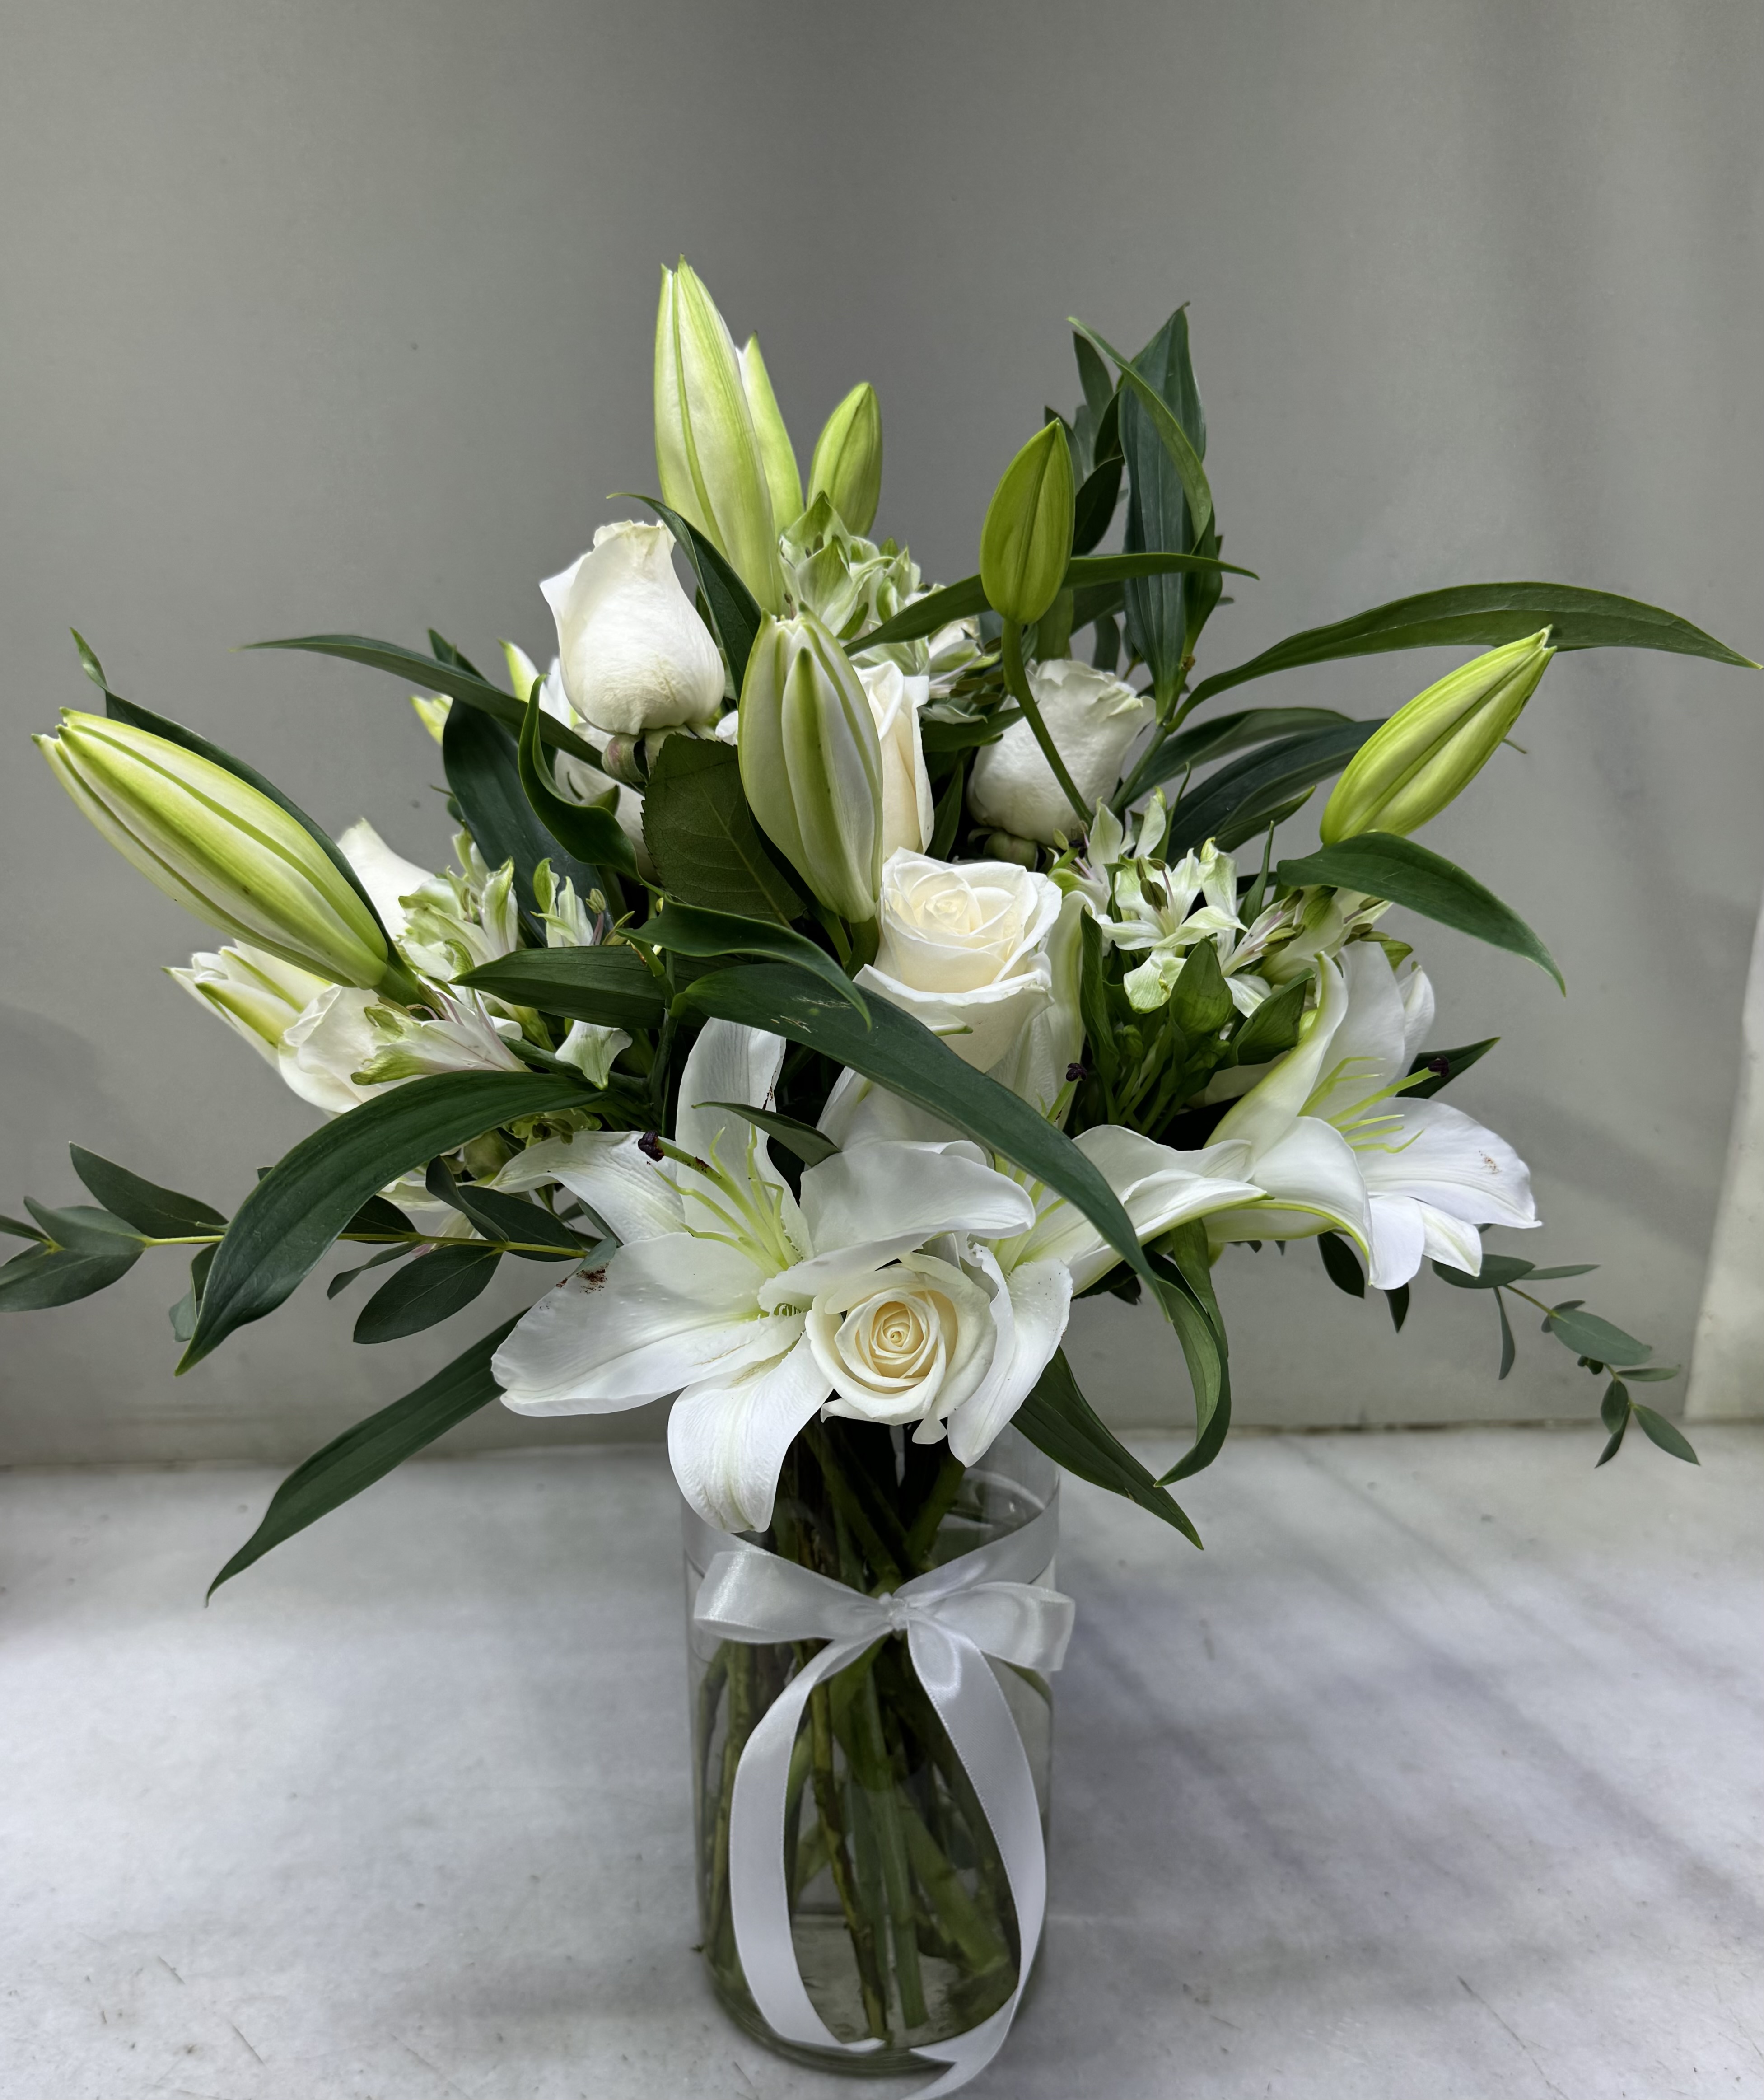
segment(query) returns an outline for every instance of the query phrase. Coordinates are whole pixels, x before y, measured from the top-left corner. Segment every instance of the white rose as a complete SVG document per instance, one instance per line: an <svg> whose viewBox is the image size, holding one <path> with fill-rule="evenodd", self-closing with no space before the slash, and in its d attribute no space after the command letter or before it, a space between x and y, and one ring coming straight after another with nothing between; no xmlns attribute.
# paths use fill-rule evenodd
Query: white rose
<svg viewBox="0 0 1764 2100"><path fill-rule="evenodd" d="M997 1333L990 1295L958 1268L932 1255L908 1255L885 1268L861 1274L816 1297L805 1318L805 1332L817 1367L834 1390L826 1413L883 1424L922 1424L917 1441L935 1441L944 1419L978 1388L991 1364Z"/></svg>
<svg viewBox="0 0 1764 2100"><path fill-rule="evenodd" d="M589 722L610 735L637 735L659 727L707 721L717 713L722 697L725 671L717 648L678 581L670 558L674 541L667 527L624 520L598 529L591 551L540 585L556 622L563 686L571 704Z"/></svg>
<svg viewBox="0 0 1764 2100"><path fill-rule="evenodd" d="M882 765L882 853L884 858L898 849L922 853L929 843L934 822L934 803L923 752L918 711L929 697L928 676L908 676L893 661L860 668L859 675L869 699L880 747Z"/></svg>
<svg viewBox="0 0 1764 2100"><path fill-rule="evenodd" d="M1151 717L1150 702L1114 676L1074 660L1057 660L1029 666L1028 680L1043 721L1088 810L1109 796L1118 783L1128 748ZM977 820L1043 845L1074 835L1078 819L1025 720L1018 720L996 742L981 748L971 771L968 790L968 805Z"/></svg>
<svg viewBox="0 0 1764 2100"><path fill-rule="evenodd" d="M897 849L884 865L879 904L879 944L875 962L862 969L857 981L915 1016L944 1039L962 1060L985 1071L1009 1053L1027 1024L1052 1002L1052 973L1047 949L1061 915L1062 894L1053 880L1012 864L995 862L946 863L919 854Z"/></svg>

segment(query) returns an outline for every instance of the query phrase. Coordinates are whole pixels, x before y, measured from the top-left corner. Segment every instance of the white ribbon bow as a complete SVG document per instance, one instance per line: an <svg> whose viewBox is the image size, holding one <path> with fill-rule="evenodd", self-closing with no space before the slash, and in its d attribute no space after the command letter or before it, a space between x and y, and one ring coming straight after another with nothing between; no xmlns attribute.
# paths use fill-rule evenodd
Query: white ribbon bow
<svg viewBox="0 0 1764 2100"><path fill-rule="evenodd" d="M756 2006L775 2034L796 2044L863 2054L882 2045L875 2040L841 2043L816 2013L802 1982L792 1938L783 1850L790 1757L804 1709L813 1690L885 1635L904 1632L914 1667L976 1792L1000 1854L1015 1908L1021 1945L1017 1981L1008 2001L977 2027L915 2051L950 2068L916 2097L926 2100L955 2092L977 2076L1004 2043L1031 1966L1044 1918L1047 1863L1032 1772L1015 1722L986 1656L1043 1674L1060 1669L1073 1626L1073 1601L1029 1578L1046 1574L1054 1557L1056 1516L1051 1505L1021 1529L906 1583L891 1595L875 1598L707 1526L688 1511L689 1542L715 1549L694 1605L695 1626L715 1637L759 1645L820 1639L829 1643L797 1672L752 1732L738 1766L730 1806L729 1877L732 1921L742 1969Z"/></svg>

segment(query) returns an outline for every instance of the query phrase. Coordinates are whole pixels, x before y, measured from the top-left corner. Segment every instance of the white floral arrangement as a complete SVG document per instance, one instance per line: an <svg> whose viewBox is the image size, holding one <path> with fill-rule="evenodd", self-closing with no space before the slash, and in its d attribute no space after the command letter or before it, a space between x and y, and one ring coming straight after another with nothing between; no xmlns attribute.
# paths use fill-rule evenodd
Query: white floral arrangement
<svg viewBox="0 0 1764 2100"><path fill-rule="evenodd" d="M363 1249L358 1342L385 1343L461 1313L506 1258L536 1264L536 1302L298 1469L221 1582L492 1400L529 1416L615 1412L670 1395L669 1454L683 1496L704 1524L787 1551L778 1490L812 1464L836 1500L886 1446L878 1538L839 1578L881 1596L921 1566L937 1520L1005 1431L1193 1537L1171 1487L1216 1458L1231 1420L1229 1357L1211 1271L1229 1249L1309 1239L1345 1291L1382 1293L1399 1327L1421 1272L1493 1296L1509 1372L1515 1299L1604 1384L1605 1460L1634 1421L1665 1451L1692 1457L1679 1429L1630 1389L1672 1375L1635 1337L1541 1285L1584 1272L1485 1251L1484 1232L1538 1225L1526 1166L1504 1140L1440 1096L1493 1045L1437 1046L1432 987L1391 908L1475 934L1559 975L1541 939L1474 877L1414 840L1507 739L1558 650L1626 646L1749 662L1679 617L1606 593L1529 582L1439 588L1308 632L1196 680L1230 579L1183 312L1131 360L1074 323L1083 404L1047 420L1007 467L985 518L977 575L928 589L904 545L870 538L881 495L882 419L871 387L853 389L817 440L806 484L755 340L741 350L686 262L664 274L655 351L658 496L543 584L555 652L505 646L504 686L431 631L428 651L337 634L271 643L378 667L407 683L446 769L456 865L440 873L404 860L364 822L334 840L242 761L113 692L82 641L104 713L68 712L39 745L75 804L139 871L226 938L171 974L328 1118L250 1190L232 1217L74 1147L90 1205L29 1207L26 1250L0 1270L0 1307L58 1306L112 1283L151 1246L194 1251L174 1321L187 1368L281 1304L335 1246ZM1192 1446L1156 1479L1087 1405L1061 1350L1074 1299L1099 1291L1150 1302L1172 1326L1193 1401ZM1211 706L1250 682L1341 659L1446 644L1480 651L1383 721L1305 705ZM870 2038L922 2032L898 1970L865 1975ZM1316 851L1282 852L1280 830L1332 779ZM1126 494L1122 550L1098 551Z"/></svg>

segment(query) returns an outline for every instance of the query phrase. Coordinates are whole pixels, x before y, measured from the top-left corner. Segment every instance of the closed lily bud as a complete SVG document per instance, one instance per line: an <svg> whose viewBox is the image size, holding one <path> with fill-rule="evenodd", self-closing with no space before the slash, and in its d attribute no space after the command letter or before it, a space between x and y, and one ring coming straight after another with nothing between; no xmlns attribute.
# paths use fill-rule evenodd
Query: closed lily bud
<svg viewBox="0 0 1764 2100"><path fill-rule="evenodd" d="M702 283L682 258L676 271L664 269L655 341L655 415L658 469L664 501L710 540L734 567L764 610L777 612L783 602L776 531L768 477L737 351L726 325Z"/></svg>
<svg viewBox="0 0 1764 2100"><path fill-rule="evenodd" d="M799 469L795 452L755 336L750 338L740 353L741 373L766 478L775 525L782 533L800 516L805 506Z"/></svg>
<svg viewBox="0 0 1764 2100"><path fill-rule="evenodd" d="M1453 671L1409 702L1377 730L1352 759L1335 787L1324 812L1319 832L1325 845L1372 831L1407 835L1439 814L1475 776L1511 730L1554 655L1546 630L1488 652Z"/></svg>
<svg viewBox="0 0 1764 2100"><path fill-rule="evenodd" d="M58 733L34 739L76 805L119 851L161 890L196 916L234 938L334 983L417 995L365 903L311 833L277 804L227 770L167 739L103 717L64 709Z"/></svg>
<svg viewBox="0 0 1764 2100"><path fill-rule="evenodd" d="M884 820L882 754L870 697L836 640L812 614L787 620L765 620L750 655L740 699L739 747L743 788L758 823L820 901L853 924L874 918L880 873Z"/></svg>
<svg viewBox="0 0 1764 2100"><path fill-rule="evenodd" d="M852 535L867 536L879 506L883 467L883 439L880 405L873 387L866 382L855 386L833 410L817 440L811 464L808 500L810 504L824 492L842 523Z"/></svg>
<svg viewBox="0 0 1764 2100"><path fill-rule="evenodd" d="M710 721L718 712L725 682L723 663L716 644L677 579L672 561L674 538L665 526L624 521L600 527L590 551L540 586L557 623L560 675L565 695L578 715L602 732L631 738L661 727Z"/></svg>
<svg viewBox="0 0 1764 2100"><path fill-rule="evenodd" d="M980 554L980 574L987 601L1004 619L1026 624L1039 620L1059 593L1069 562L1074 535L1074 499L1069 451L1062 425L1051 421L1020 450L1004 473L991 501L982 529Z"/></svg>

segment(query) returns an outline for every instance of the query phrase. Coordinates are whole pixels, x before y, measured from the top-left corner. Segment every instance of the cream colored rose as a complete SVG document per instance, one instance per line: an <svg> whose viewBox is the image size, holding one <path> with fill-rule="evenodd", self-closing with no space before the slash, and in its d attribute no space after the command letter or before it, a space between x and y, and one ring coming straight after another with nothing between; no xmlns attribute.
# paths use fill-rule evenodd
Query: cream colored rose
<svg viewBox="0 0 1764 2100"><path fill-rule="evenodd" d="M934 822L934 802L924 757L918 711L929 697L929 678L924 675L907 676L895 662L884 662L858 671L875 721L882 760L882 849L884 858L899 849L920 853L929 845Z"/></svg>
<svg viewBox="0 0 1764 2100"><path fill-rule="evenodd" d="M1029 685L1052 737L1088 810L1108 797L1119 782L1123 761L1136 737L1150 718L1150 702L1115 677L1074 660L1055 660L1029 667ZM1027 840L1051 844L1056 833L1070 839L1078 821L1025 721L1020 719L977 754L970 777L967 799L976 818Z"/></svg>
<svg viewBox="0 0 1764 2100"><path fill-rule="evenodd" d="M858 982L918 1017L968 1063L986 1070L1010 1052L1023 1028L1052 1000L1052 974L1047 949L1061 912L1061 892L1051 880L1012 864L981 862L952 865L902 849L891 855L883 871L879 908L880 939L875 960L860 973Z"/></svg>
<svg viewBox="0 0 1764 2100"><path fill-rule="evenodd" d="M665 527L624 520L598 529L592 549L540 587L556 621L563 690L572 708L591 725L607 733L634 737L660 727L708 721L717 713L724 688L724 666L716 645L677 580L672 563L673 536Z"/></svg>
<svg viewBox="0 0 1764 2100"><path fill-rule="evenodd" d="M827 1413L882 1424L921 1424L917 1441L935 1441L947 1416L977 1390L991 1364L997 1332L990 1295L954 1264L927 1255L909 1255L887 1267L861 1274L816 1297L805 1318L805 1332L818 1368L834 1389Z"/></svg>

